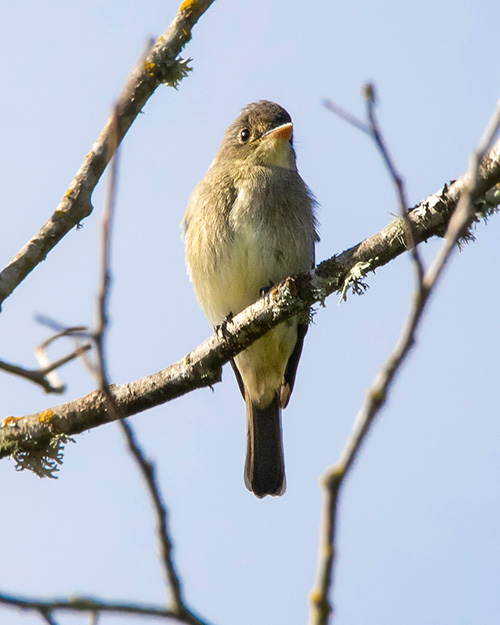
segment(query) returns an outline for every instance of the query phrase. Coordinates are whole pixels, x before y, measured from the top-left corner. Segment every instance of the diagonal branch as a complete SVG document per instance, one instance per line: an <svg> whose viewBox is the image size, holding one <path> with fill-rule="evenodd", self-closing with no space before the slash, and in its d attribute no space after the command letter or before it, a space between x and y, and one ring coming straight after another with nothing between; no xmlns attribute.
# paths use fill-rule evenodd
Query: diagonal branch
<svg viewBox="0 0 500 625"><path fill-rule="evenodd" d="M472 156L468 173L462 179L462 193L457 206L448 224L444 241L434 261L418 282L416 290L411 299L410 309L397 344L384 363L366 394L362 405L356 417L352 432L336 464L327 471L323 479L324 493L316 583L311 595L310 625L327 625L331 622L332 602L330 595L333 584L336 528L339 495L345 479L367 435L382 407L388 399L389 392L402 365L408 356L416 340L416 332L435 287L447 261L461 239L467 232L475 217L474 201L477 197L481 174L481 166L486 152L500 127L500 103L476 151Z"/></svg>
<svg viewBox="0 0 500 625"><path fill-rule="evenodd" d="M40 615L43 619L47 625L57 625L57 624L53 617L50 610L39 610Z"/></svg>
<svg viewBox="0 0 500 625"><path fill-rule="evenodd" d="M131 427L125 420L121 420L119 424L125 436L129 449L140 470L152 501L157 521L157 533L160 550L160 555L171 596L172 611L177 615L193 625L202 625L201 621L191 612L187 608L183 596L180 580L175 569L172 554L172 545L167 526L167 509L162 499L158 482L156 477L154 464L146 458L144 453L138 443Z"/></svg>
<svg viewBox="0 0 500 625"><path fill-rule="evenodd" d="M95 142L60 203L50 218L27 244L21 249L0 274L0 307L3 302L66 234L92 213L91 195L113 154L112 143L112 119L110 119ZM125 87L118 100L118 106L120 121L120 134L116 143L119 144L154 91L162 83L176 87L189 70L187 63L178 56L191 37L191 32L198 20L215 0L186 0L182 4L175 18L167 30L156 42L146 57L131 74Z"/></svg>
<svg viewBox="0 0 500 625"><path fill-rule="evenodd" d="M394 221L381 231L339 255L322 262L312 273L289 278L228 322L224 336L215 334L178 362L157 373L127 384L110 386L121 416L126 417L171 400L195 389L213 385L221 379L221 367L232 357L276 325L317 303L323 303L327 296L337 291L344 293L350 288L356 291L368 272L384 265L408 249L405 240L406 222L402 218ZM99 390L85 396L26 417L9 417L0 423L0 458L21 452L44 449L55 435L69 436L105 424L112 420L103 395ZM468 180L467 174L430 196L410 211L408 218L412 222L415 244L435 236L442 236L463 192L467 190ZM500 196L495 187L500 181L500 141L483 159L473 197L476 220L493 211L500 201Z"/></svg>

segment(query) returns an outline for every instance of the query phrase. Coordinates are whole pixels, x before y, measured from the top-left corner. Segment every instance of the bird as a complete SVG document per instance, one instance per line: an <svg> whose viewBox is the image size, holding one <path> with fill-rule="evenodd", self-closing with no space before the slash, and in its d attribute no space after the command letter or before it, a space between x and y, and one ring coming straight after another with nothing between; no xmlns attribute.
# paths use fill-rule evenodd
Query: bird
<svg viewBox="0 0 500 625"><path fill-rule="evenodd" d="M267 100L261 100L247 105L233 123L227 127L220 147L206 174L192 192L181 226L185 241L187 269L199 303L210 324L216 329L267 292L274 285L293 275L311 271L315 263L315 243L319 241L315 198L299 174L293 144L293 124L289 114L282 106ZM231 360L238 385L246 404L246 455L244 475L245 486L258 497L282 495L286 489L281 412L288 404L293 388L297 369L310 319L310 311L306 312L279 324Z"/></svg>

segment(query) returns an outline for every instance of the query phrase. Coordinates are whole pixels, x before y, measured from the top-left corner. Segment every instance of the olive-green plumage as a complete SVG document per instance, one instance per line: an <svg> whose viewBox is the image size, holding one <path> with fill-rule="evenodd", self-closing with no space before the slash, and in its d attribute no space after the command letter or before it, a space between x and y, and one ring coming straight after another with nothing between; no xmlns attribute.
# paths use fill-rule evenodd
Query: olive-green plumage
<svg viewBox="0 0 500 625"><path fill-rule="evenodd" d="M314 266L314 244L318 240L312 195L298 173L292 141L292 127L290 115L276 103L260 101L246 107L236 121L228 127L219 150L206 175L193 192L182 225L185 237L188 270L201 306L213 327L220 325L227 317L238 313L260 297L263 290L291 275L308 271ZM287 406L292 389L309 318L307 314L280 324L238 355L232 364L247 407L247 455L245 469L245 485L259 497L284 494L286 486L284 467L280 409Z"/></svg>

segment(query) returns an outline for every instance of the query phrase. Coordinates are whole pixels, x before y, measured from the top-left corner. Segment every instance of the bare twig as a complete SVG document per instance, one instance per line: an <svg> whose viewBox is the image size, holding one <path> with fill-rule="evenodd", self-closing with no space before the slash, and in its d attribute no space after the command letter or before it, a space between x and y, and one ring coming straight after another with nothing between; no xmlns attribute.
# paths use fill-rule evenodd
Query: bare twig
<svg viewBox="0 0 500 625"><path fill-rule="evenodd" d="M408 211L409 205L406 197L405 184L394 163L383 137L375 112L376 102L376 89L372 83L366 83L362 90L367 109L368 123L361 121L332 101L328 99L323 100L323 106L348 123L371 137L380 153L390 176L395 185L397 192L400 214L404 221L405 228L404 233L407 249L411 251L419 287L423 281L424 267L417 246L416 235L412 221L408 217Z"/></svg>
<svg viewBox="0 0 500 625"><path fill-rule="evenodd" d="M172 544L169 536L167 518L167 510L162 498L156 477L154 464L146 458L144 453L138 443L131 426L123 419L119 423L126 439L129 449L137 464L144 480L152 502L157 522L156 534L157 534L161 560L170 593L170 601L173 613L192 619L188 622L201 624L201 621L186 608L182 593L181 584L173 563Z"/></svg>
<svg viewBox="0 0 500 625"><path fill-rule="evenodd" d="M41 601L13 595L0 594L0 604L28 611L35 611L41 614L50 614L54 612L73 613L87 613L120 614L132 616L155 617L189 625L208 625L208 621L201 621L189 614L178 614L170 610L160 607L130 603L113 603L85 597L76 597L69 599L58 599Z"/></svg>
<svg viewBox="0 0 500 625"><path fill-rule="evenodd" d="M97 358L96 376L101 390L107 400L109 412L113 420L119 419L119 411L109 385L105 353L105 339L108 323L108 301L111 276L110 266L111 240L118 176L119 158L119 139L121 135L119 110L116 106L111 117L110 145L114 154L111 169L106 199L102 216L100 248L100 271L99 290L97 295L96 316L96 325L93 334L93 338L96 346Z"/></svg>
<svg viewBox="0 0 500 625"><path fill-rule="evenodd" d="M81 345L77 336L88 329L83 326L76 326L74 327L69 327L61 331L50 337L40 345L35 348L35 355L43 371L45 371L49 382L55 387L60 388L64 393L65 387L56 372L59 367L77 357L82 355L92 348L89 343ZM61 337L69 337L75 338L76 347L73 353L54 362L51 362L48 356L47 351L48 346Z"/></svg>
<svg viewBox="0 0 500 625"><path fill-rule="evenodd" d="M96 140L56 210L44 225L10 262L0 274L0 305L59 242L66 234L92 213L91 195L113 154L110 143L111 139L111 121L108 122L100 135ZM189 70L187 63L178 56L192 36L192 30L198 20L208 9L214 0L184 1L170 26L156 42L141 67L134 69L118 101L120 110L121 128L120 141L142 110L147 101L161 83L176 87Z"/></svg>
<svg viewBox="0 0 500 625"><path fill-rule="evenodd" d="M94 611L89 613L89 625L98 625L100 615L98 611Z"/></svg>
<svg viewBox="0 0 500 625"><path fill-rule="evenodd" d="M49 625L58 625L52 616L52 615L50 610L46 610L41 609L39 612L44 621Z"/></svg>
<svg viewBox="0 0 500 625"><path fill-rule="evenodd" d="M311 595L310 625L325 625L330 622L332 610L332 600L329 596L333 585L333 568L335 556L335 533L338 505L338 499L342 484L368 432L381 408L387 400L390 389L401 366L415 342L416 330L422 318L422 314L437 283L445 264L460 238L471 224L474 218L474 203L478 193L481 167L484 161L486 153L500 126L500 102L478 148L472 156L464 190L447 229L445 239L438 255L423 277L421 288L412 297L410 310L395 348L385 362L366 394L361 408L356 417L352 432L337 463L327 471L323 479L323 485L325 489L320 534L320 543L316 583Z"/></svg>
<svg viewBox="0 0 500 625"><path fill-rule="evenodd" d="M81 345L81 341L84 340L94 341L94 331L85 326L69 328L51 317L45 315L37 314L34 319L39 323L57 332L62 336L69 332L74 339L77 347ZM94 364L88 356L87 352L81 354L80 361L89 372L91 375L96 376L96 369Z"/></svg>
<svg viewBox="0 0 500 625"><path fill-rule="evenodd" d="M396 167L385 142L375 113L376 99L376 92L373 84L365 84L363 91L367 107L367 111L370 127L371 135L382 157L390 176L394 183L396 188L399 201L400 215L404 219L406 227L405 235L407 240L406 244L412 256L416 272L418 287L420 289L422 285L424 272L424 268L417 245L415 243L415 235L412 222L408 217L408 211L409 205L407 199L404 181Z"/></svg>
<svg viewBox="0 0 500 625"><path fill-rule="evenodd" d="M80 339L91 339L91 334L86 326L80 326L70 327L49 316L42 314L36 314L33 319L38 323L52 330L57 334L52 337L52 339L69 334L73 337Z"/></svg>
<svg viewBox="0 0 500 625"><path fill-rule="evenodd" d="M371 136L372 134L371 130L368 124L359 119L346 110L341 107L336 103L331 100L327 99L323 99L323 104L326 108L339 117L357 129Z"/></svg>
<svg viewBox="0 0 500 625"><path fill-rule="evenodd" d="M40 365L39 369L28 369L0 360L0 369L12 374L22 377L42 387L47 393L62 394L66 388L56 373L56 370L71 361L81 356L91 348L91 344L85 344L77 346L75 350L69 354L55 361L51 361L48 356L46 350L49 345L57 339L66 336L73 335L86 329L82 327L72 327L59 332L51 337L35 348L35 355Z"/></svg>

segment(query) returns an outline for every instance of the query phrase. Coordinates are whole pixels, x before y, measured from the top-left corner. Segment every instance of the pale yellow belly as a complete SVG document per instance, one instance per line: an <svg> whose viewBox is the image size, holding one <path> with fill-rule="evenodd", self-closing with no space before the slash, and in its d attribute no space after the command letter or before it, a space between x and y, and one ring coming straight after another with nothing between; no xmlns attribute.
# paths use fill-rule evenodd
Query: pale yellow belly
<svg viewBox="0 0 500 625"><path fill-rule="evenodd" d="M236 357L235 361L249 395L253 403L262 408L270 404L283 383L286 366L295 346L297 338L297 320L293 319L279 325L258 340Z"/></svg>

